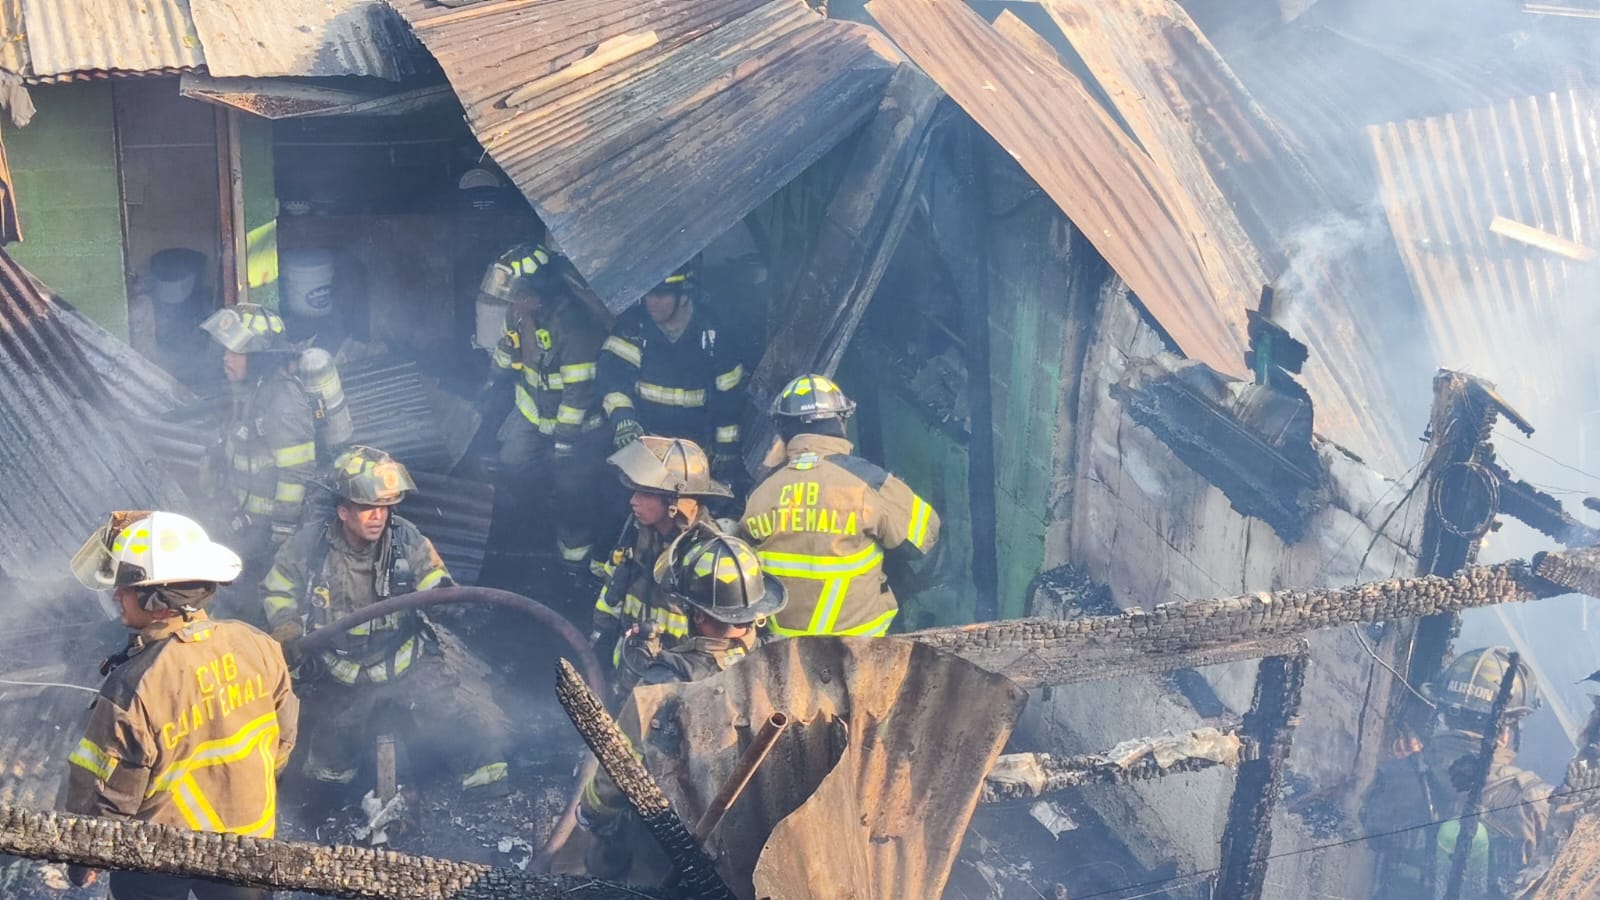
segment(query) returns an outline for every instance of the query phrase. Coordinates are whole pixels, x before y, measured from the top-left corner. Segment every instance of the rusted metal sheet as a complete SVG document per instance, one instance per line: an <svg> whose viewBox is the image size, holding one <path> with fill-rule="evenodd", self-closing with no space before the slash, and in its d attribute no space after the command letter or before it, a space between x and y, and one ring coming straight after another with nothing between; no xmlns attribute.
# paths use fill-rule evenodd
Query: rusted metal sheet
<svg viewBox="0 0 1600 900"><path fill-rule="evenodd" d="M817 638L769 644L717 676L696 683L638 688L618 718L632 734L642 734L644 761L681 816L696 820L737 763L744 746L774 711L785 713L790 723L764 764L710 839L724 877L736 895L798 898L939 897L988 772L1020 714L1026 695L1010 681L949 655L905 640Z"/></svg>
<svg viewBox="0 0 1600 900"><path fill-rule="evenodd" d="M30 276L9 256L0 251L0 398L0 536L0 580L55 581L62 579L70 556L111 509L186 508L183 494L143 444L140 436L123 420L125 405L119 392L99 374L62 321L53 303L35 288Z"/></svg>
<svg viewBox="0 0 1600 900"><path fill-rule="evenodd" d="M1115 123L1079 79L1056 61L1009 41L958 0L873 0L867 8L895 41L991 135L1010 152L1086 236L1185 353L1225 373L1242 374L1244 311L1253 302L1262 285L1244 283L1218 266L1209 266L1197 243L1210 238L1185 225L1172 211L1181 207L1167 192L1149 157Z"/></svg>
<svg viewBox="0 0 1600 900"><path fill-rule="evenodd" d="M870 27L822 19L797 0L713 0L640 4L624 0L490 0L452 10L423 0L389 0L444 69L484 147L526 195L560 247L612 311L622 310L859 126L875 109L895 65L892 51Z"/></svg>
<svg viewBox="0 0 1600 900"><path fill-rule="evenodd" d="M1080 0L1044 0L1043 4L1155 164L1154 170L1181 223L1210 237L1199 242L1207 267L1227 266L1235 283L1274 284L1280 289L1280 317L1313 349L1305 380L1317 408L1317 430L1353 448L1386 470L1398 471L1411 461L1389 363L1404 354L1404 332L1382 326L1374 308L1385 314L1396 302L1377 257L1356 241L1332 247L1320 234L1335 227L1359 228L1358 220L1342 216L1339 199L1318 180L1286 135L1266 113L1185 10L1174 0L1124 0L1095 4Z"/></svg>
<svg viewBox="0 0 1600 900"><path fill-rule="evenodd" d="M364 89L350 89L283 79L230 78L219 79L197 74L187 74L180 78L180 93L186 97L231 107L267 119L345 115L391 116L408 114L443 104L453 104L455 97L447 85L434 85L405 91L376 91Z"/></svg>
<svg viewBox="0 0 1600 900"><path fill-rule="evenodd" d="M1592 292L1597 276L1594 266L1498 234L1490 229L1497 215L1576 244L1592 246L1600 239L1600 191L1595 178L1600 159L1600 95L1591 89L1574 89L1537 95L1448 115L1375 125L1367 130L1380 177L1384 207L1423 310L1437 354L1445 364L1491 359L1508 352L1517 358L1516 370L1493 373L1507 396L1537 398L1550 394L1550 384L1592 384L1593 360L1556 354L1544 359L1528 351L1590 326L1589 314L1572 299Z"/></svg>
<svg viewBox="0 0 1600 900"><path fill-rule="evenodd" d="M215 77L334 76L370 76L396 81L411 71L411 54L420 51L402 19L381 0L189 0L195 29L203 44L207 70Z"/></svg>
<svg viewBox="0 0 1600 900"><path fill-rule="evenodd" d="M136 74L193 70L206 62L191 16L189 0L142 0L136 4L123 0L21 0L34 78L42 80L79 73Z"/></svg>

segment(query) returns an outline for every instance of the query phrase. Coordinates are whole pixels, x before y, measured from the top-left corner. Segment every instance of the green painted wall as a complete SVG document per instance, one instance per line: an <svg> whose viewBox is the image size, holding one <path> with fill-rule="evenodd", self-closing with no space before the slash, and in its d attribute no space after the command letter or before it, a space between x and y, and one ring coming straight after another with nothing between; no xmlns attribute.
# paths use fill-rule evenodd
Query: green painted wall
<svg viewBox="0 0 1600 900"><path fill-rule="evenodd" d="M271 121L260 117L239 113L240 158L243 184L246 233L274 220L277 214L277 205L275 188L273 130ZM250 288L250 301L276 308L279 300L278 285L274 282Z"/></svg>
<svg viewBox="0 0 1600 900"><path fill-rule="evenodd" d="M15 184L24 241L6 248L10 254L69 302L117 336L127 339L128 317L111 86L107 81L30 88L38 113L26 128L9 130L4 138Z"/></svg>

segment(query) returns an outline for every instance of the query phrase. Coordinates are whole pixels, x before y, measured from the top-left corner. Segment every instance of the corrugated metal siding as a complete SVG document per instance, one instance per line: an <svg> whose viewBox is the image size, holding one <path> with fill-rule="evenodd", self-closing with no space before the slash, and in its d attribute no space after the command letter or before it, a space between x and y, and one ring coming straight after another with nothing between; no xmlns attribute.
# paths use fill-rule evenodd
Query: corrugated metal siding
<svg viewBox="0 0 1600 900"><path fill-rule="evenodd" d="M873 0L867 8L887 32L969 115L1007 150L1082 232L1186 354L1228 374L1243 372L1244 309L1255 302L1260 286L1227 282L1222 272L1208 271L1195 242L1203 237L1180 225L1149 159L1072 73L1053 61L1008 40L959 0Z"/></svg>
<svg viewBox="0 0 1600 900"><path fill-rule="evenodd" d="M21 0L34 76L43 79L77 72L126 73L173 72L195 69L205 63L200 40L193 26L188 0L141 0L135 4L126 0Z"/></svg>
<svg viewBox="0 0 1600 900"><path fill-rule="evenodd" d="M452 10L421 0L390 0L445 70L479 139L532 203L563 251L612 310L625 307L854 130L876 107L893 68L892 52L870 28L820 18L796 0L673 0L494 0ZM504 103L514 93L542 80L542 89L515 108Z"/></svg>
<svg viewBox="0 0 1600 900"><path fill-rule="evenodd" d="M70 556L110 510L122 508L188 508L182 493L123 419L125 402L94 369L48 299L35 289L24 269L0 251L0 383L6 387L0 395L0 536L0 579L53 582L63 577Z"/></svg>
<svg viewBox="0 0 1600 900"><path fill-rule="evenodd" d="M189 0L195 28L203 43L208 72L215 77L328 76L358 75L397 80L411 71L410 58L419 49L402 19L380 0Z"/></svg>
<svg viewBox="0 0 1600 900"><path fill-rule="evenodd" d="M1367 129L1378 168L1388 218L1425 313L1437 354L1444 366L1515 356L1515 383L1507 383L1508 370L1495 373L1504 396L1545 399L1562 384L1589 384L1574 367L1592 367L1591 360L1541 357L1534 348L1555 346L1565 335L1590 329L1596 320L1589 299L1600 280L1594 263L1580 263L1490 232L1490 222L1498 215L1595 249L1600 246L1600 93L1567 89L1449 115L1384 124Z"/></svg>
<svg viewBox="0 0 1600 900"><path fill-rule="evenodd" d="M23 16L23 0L0 0L0 68L27 77L32 74L32 69Z"/></svg>

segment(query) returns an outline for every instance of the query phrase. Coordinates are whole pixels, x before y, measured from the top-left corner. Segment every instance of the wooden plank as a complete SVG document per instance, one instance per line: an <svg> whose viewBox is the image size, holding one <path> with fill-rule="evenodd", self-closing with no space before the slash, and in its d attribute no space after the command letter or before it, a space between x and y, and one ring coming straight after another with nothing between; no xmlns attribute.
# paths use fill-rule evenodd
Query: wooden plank
<svg viewBox="0 0 1600 900"><path fill-rule="evenodd" d="M1244 311L1261 287L1228 287L1221 274L1207 271L1192 238L1174 218L1147 159L1071 72L1004 39L972 10L956 0L874 0L866 7L896 42L1017 160L1074 222L1186 354L1228 374L1243 375Z"/></svg>
<svg viewBox="0 0 1600 900"><path fill-rule="evenodd" d="M1598 253L1595 249L1534 227L1497 215L1491 220L1489 231L1515 241L1544 250L1577 262L1588 262L1593 260Z"/></svg>
<svg viewBox="0 0 1600 900"><path fill-rule="evenodd" d="M943 94L914 66L898 66L874 117L868 122L832 197L815 240L786 303L787 318L772 337L751 378L749 393L756 412L747 431L747 469L757 471L773 437L765 412L767 405L788 380L811 370L832 375L903 234L914 204L935 110Z"/></svg>

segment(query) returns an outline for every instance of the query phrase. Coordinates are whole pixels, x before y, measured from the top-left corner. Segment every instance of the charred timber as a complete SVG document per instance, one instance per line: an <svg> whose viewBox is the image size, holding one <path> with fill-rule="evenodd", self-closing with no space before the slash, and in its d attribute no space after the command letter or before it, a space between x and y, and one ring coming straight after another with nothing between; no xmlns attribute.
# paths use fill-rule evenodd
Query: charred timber
<svg viewBox="0 0 1600 900"><path fill-rule="evenodd" d="M647 890L580 877L535 875L484 865L366 848L277 841L227 834L205 833L136 821L103 819L0 805L0 853L81 866L202 878L274 890L304 891L330 897L394 900L556 900L570 897L585 900L630 900L664 896Z"/></svg>
<svg viewBox="0 0 1600 900"><path fill-rule="evenodd" d="M1166 735L1134 741L1136 754L1122 755L1116 747L1104 754L1061 756L1045 753L1021 753L1000 755L987 777L980 798L980 803L995 803L1036 798L1089 785L1122 784L1221 767L1235 768L1247 754L1247 746L1238 736L1239 725L1224 729L1202 729L1185 736ZM1170 759L1162 754L1163 747L1171 754ZM1191 749L1186 743L1199 745Z"/></svg>
<svg viewBox="0 0 1600 900"><path fill-rule="evenodd" d="M1519 561L1465 569L1455 575L1392 579L1335 589L1295 589L1159 605L1152 612L1134 608L1119 615L1065 620L1021 619L913 632L911 638L960 655L1029 687L1114 676L1134 658L1197 657L1213 654L1225 659L1245 658L1250 644L1270 648L1272 641L1336 626L1400 620L1579 592L1600 597L1600 548L1538 555L1532 563Z"/></svg>
<svg viewBox="0 0 1600 900"><path fill-rule="evenodd" d="M1259 748L1257 758L1241 763L1222 839L1220 872L1215 896L1251 900L1261 897L1272 844L1272 814L1282 787L1302 695L1307 656L1275 657L1261 662L1252 705L1244 717L1243 734Z"/></svg>
<svg viewBox="0 0 1600 900"><path fill-rule="evenodd" d="M673 863L689 896L709 900L733 900L733 895L716 870L712 862L671 807L665 795L636 756L628 739L618 727L596 695L566 659L557 662L556 695L578 731L631 807Z"/></svg>

